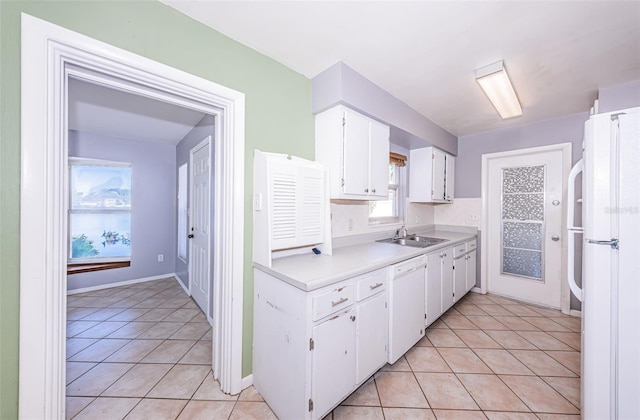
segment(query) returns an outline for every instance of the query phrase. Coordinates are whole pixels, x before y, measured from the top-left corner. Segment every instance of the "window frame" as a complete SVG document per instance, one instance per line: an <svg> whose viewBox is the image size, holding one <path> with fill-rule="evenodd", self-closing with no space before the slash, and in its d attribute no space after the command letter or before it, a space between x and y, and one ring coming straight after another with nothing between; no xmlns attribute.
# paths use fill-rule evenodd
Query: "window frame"
<svg viewBox="0 0 640 420"><path fill-rule="evenodd" d="M94 257L72 258L71 254L72 242L72 235L71 231L72 227L71 218L73 214L129 214L131 223L133 226L133 199L131 199L130 209L108 210L96 210L84 209L76 210L72 209L73 191L73 182L71 174L73 166L94 166L117 167L126 167L131 169L130 183L133 184L133 166L131 162L112 161L100 159L69 157L68 162L68 183L69 187L67 221L67 249L68 253L67 258L68 273L72 274L112 268L129 267L131 262L133 251L131 247L129 256L115 257Z"/></svg>
<svg viewBox="0 0 640 420"><path fill-rule="evenodd" d="M405 170L406 166L402 167L390 162L389 165L389 172L392 166L395 166L396 175L395 177L396 183L390 183L388 189L396 191L395 198L396 196L395 207L397 212L397 216L368 217L368 223L370 226L389 225L401 223L404 218L405 210L405 204L404 195L406 183L406 172ZM384 199L379 201L385 201Z"/></svg>

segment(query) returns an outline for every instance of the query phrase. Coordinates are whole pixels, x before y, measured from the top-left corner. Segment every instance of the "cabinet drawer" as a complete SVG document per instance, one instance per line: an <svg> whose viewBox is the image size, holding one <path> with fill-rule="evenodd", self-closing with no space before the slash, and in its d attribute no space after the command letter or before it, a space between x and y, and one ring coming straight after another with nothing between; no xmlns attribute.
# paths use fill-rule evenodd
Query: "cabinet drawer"
<svg viewBox="0 0 640 420"><path fill-rule="evenodd" d="M474 240L466 242L466 245L467 251L475 250L477 246L477 244L476 240Z"/></svg>
<svg viewBox="0 0 640 420"><path fill-rule="evenodd" d="M354 293L352 284L314 297L313 300L313 321L316 321L347 307L354 303Z"/></svg>
<svg viewBox="0 0 640 420"><path fill-rule="evenodd" d="M454 247L453 254L454 258L458 257L458 256L462 255L467 251L467 247L465 243L461 244Z"/></svg>
<svg viewBox="0 0 640 420"><path fill-rule="evenodd" d="M358 279L356 285L356 298L358 302L387 289L387 270L383 269L365 275Z"/></svg>

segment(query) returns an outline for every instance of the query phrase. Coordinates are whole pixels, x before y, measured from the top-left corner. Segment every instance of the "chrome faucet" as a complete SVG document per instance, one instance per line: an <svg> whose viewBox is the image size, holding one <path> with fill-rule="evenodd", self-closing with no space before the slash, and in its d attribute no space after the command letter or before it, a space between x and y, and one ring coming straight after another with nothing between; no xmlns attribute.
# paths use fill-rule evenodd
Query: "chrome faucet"
<svg viewBox="0 0 640 420"><path fill-rule="evenodd" d="M405 238L406 238L408 232L407 231L406 227L403 225L401 227L397 229L393 239L399 239L400 237Z"/></svg>

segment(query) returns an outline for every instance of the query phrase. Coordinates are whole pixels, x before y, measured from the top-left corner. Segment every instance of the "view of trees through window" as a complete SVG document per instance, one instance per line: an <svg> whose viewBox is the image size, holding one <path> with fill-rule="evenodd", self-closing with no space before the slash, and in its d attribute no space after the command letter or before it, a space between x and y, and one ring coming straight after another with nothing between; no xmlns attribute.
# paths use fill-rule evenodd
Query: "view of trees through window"
<svg viewBox="0 0 640 420"><path fill-rule="evenodd" d="M76 162L72 160L70 164L70 215L69 219L70 239L70 258L74 260L93 259L107 260L126 259L131 256L131 166L127 164L111 164L104 162L96 163Z"/></svg>

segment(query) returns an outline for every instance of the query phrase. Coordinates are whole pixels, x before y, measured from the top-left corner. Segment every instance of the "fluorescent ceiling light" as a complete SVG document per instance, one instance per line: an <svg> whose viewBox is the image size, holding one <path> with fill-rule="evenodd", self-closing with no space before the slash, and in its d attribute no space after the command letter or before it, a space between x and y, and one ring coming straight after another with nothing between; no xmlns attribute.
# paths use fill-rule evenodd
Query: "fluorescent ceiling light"
<svg viewBox="0 0 640 420"><path fill-rule="evenodd" d="M476 80L483 90L502 119L506 119L522 115L522 109L502 61L500 61L476 70Z"/></svg>

